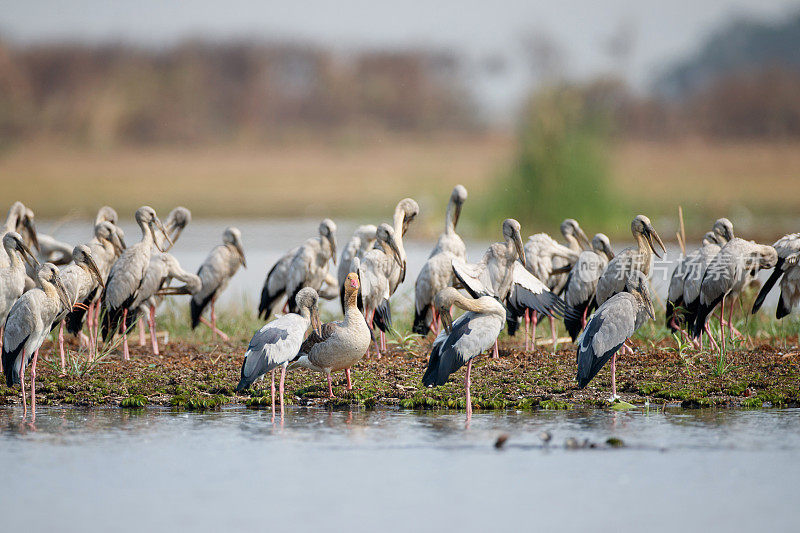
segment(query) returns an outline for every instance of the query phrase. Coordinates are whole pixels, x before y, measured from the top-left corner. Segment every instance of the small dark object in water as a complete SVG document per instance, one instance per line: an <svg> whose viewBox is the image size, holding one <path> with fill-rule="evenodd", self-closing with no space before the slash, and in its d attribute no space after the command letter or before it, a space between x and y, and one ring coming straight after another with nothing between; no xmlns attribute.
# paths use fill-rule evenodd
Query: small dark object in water
<svg viewBox="0 0 800 533"><path fill-rule="evenodd" d="M499 436L496 441L494 445L496 449L500 449L504 446L507 441L509 437L509 435L504 433Z"/></svg>
<svg viewBox="0 0 800 533"><path fill-rule="evenodd" d="M539 434L539 437L545 445L549 444L550 440L551 442L552 437L551 433L548 431L544 431Z"/></svg>
<svg viewBox="0 0 800 533"><path fill-rule="evenodd" d="M624 447L625 445L622 439L611 437L606 440L606 444L610 447Z"/></svg>

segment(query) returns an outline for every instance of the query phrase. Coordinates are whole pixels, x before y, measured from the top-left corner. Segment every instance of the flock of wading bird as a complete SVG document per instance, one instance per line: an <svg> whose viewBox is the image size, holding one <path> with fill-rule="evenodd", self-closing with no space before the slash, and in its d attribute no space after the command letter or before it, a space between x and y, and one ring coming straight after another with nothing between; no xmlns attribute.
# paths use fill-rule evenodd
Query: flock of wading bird
<svg viewBox="0 0 800 533"><path fill-rule="evenodd" d="M444 229L415 282L414 333L436 335L422 383L427 386L442 385L464 364L467 417L471 416L470 380L472 359L490 350L498 358L497 338L505 325L512 336L524 322L525 350L529 349L539 318L549 318L554 352L557 344L555 319L562 319L577 349L577 383L583 389L610 359L612 402L616 396L615 366L617 351L634 353L627 341L643 323L656 317L648 283L654 256L667 250L648 217L635 215L630 226L636 245L614 254L608 237L598 232L591 241L573 218L562 222L563 245L545 233L534 234L523 245L520 224L512 218L501 222L503 241L492 244L477 263L466 262L466 246L455 230L468 191L458 184L449 198ZM143 317L148 321L153 353L158 354L155 312L165 295L190 295L192 328L202 323L226 341L228 337L217 328L214 305L230 279L246 263L239 230L230 226L195 275L184 270L169 251L192 218L188 208L176 207L163 224L150 206L139 207L134 217L142 232L141 241L127 248L114 209L103 206L95 219L93 239L73 247L35 231L32 211L17 201L8 213L0 258L0 320L2 328L2 364L8 386L20 382L26 414L24 371L31 364L31 395L34 411L36 364L39 349L49 333L57 327L62 370L64 366L63 329L77 336L90 357L96 357L100 334L106 342L120 333L124 360L129 359L128 334L139 320L140 344L146 344ZM353 388L349 369L373 349L378 359L386 350L385 334L392 326L389 300L406 278L405 233L420 211L417 202L407 197L397 204L391 223L359 226L341 253L336 276L329 272L329 262L336 264L336 224L328 218L320 222L319 235L286 252L268 272L261 294L258 312L266 321L281 308L283 313L257 330L247 347L236 391L243 391L270 372L273 418L275 414L275 371L280 368L280 414L284 412L284 378L288 369L305 368L326 374L329 395L333 397L331 372L345 371L348 389ZM800 233L785 235L771 247L735 237L731 221L721 217L706 234L700 248L683 256L672 273L666 307L667 326L702 349L704 333L714 351L725 350L725 326L731 335L738 335L731 321L732 302L762 269L775 268L756 299L752 312L757 312L771 288L781 280L781 292L776 317L783 318L800 300ZM318 299L340 299L344 320L320 323ZM707 320L718 305L722 342L715 341ZM453 306L466 311L453 320ZM202 317L208 308L211 321Z"/></svg>

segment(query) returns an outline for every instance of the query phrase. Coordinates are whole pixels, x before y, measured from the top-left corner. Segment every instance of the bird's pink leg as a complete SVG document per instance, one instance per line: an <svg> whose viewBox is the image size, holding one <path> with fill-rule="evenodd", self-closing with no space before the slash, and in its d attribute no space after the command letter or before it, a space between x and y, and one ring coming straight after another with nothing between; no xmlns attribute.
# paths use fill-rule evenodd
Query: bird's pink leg
<svg viewBox="0 0 800 533"><path fill-rule="evenodd" d="M535 311L531 311L530 315L531 319L531 329L532 349L535 351L537 345L536 334L536 329L538 321L538 313Z"/></svg>
<svg viewBox="0 0 800 533"><path fill-rule="evenodd" d="M127 339L127 318L128 310L124 308L123 315L123 359L127 361L130 358L129 353L129 349Z"/></svg>
<svg viewBox="0 0 800 533"><path fill-rule="evenodd" d="M438 314L435 308L432 307L432 317L431 328L433 331L435 336L438 336Z"/></svg>
<svg viewBox="0 0 800 533"><path fill-rule="evenodd" d="M34 353L32 362L31 379L31 395L32 413L32 417L31 421L35 423L36 411L36 396L35 389L36 369L38 357L38 348Z"/></svg>
<svg viewBox="0 0 800 533"><path fill-rule="evenodd" d="M495 359L499 359L498 341L496 339L494 345L493 350L493 354L492 358Z"/></svg>
<svg viewBox="0 0 800 533"><path fill-rule="evenodd" d="M25 367L25 351L23 347L21 358L20 370L19 372L23 404L23 417L27 417L27 402L25 388L25 379L24 375Z"/></svg>
<svg viewBox="0 0 800 533"><path fill-rule="evenodd" d="M581 319L582 328L580 329L585 329L587 321L587 317L589 305L587 305L584 309L582 316L582 321Z"/></svg>
<svg viewBox="0 0 800 533"><path fill-rule="evenodd" d="M470 388L471 378L470 380L471 372L471 367L472 359L470 359L467 364L465 379L466 403L467 420L471 419L472 412L471 397Z"/></svg>
<svg viewBox="0 0 800 533"><path fill-rule="evenodd" d="M724 333L725 329L724 324L725 299L723 295L721 302L720 320L721 342L721 348L722 352L726 351L725 337Z"/></svg>
<svg viewBox="0 0 800 533"><path fill-rule="evenodd" d="M704 329L709 340L709 344L712 349L718 352L720 351L719 345L716 342L713 336L708 322L705 323Z"/></svg>
<svg viewBox="0 0 800 533"><path fill-rule="evenodd" d="M329 391L329 398L334 398L334 395L332 389L332 378L330 373L327 373L327 379Z"/></svg>
<svg viewBox="0 0 800 533"><path fill-rule="evenodd" d="M279 387L280 401L280 409L281 421L284 417L284 385L286 370L286 365L283 365L281 369L280 383Z"/></svg>
<svg viewBox="0 0 800 533"><path fill-rule="evenodd" d="M616 368L616 355L615 353L613 357L612 355L611 371L612 375L612 395L615 399L617 397L616 388L616 380L615 376Z"/></svg>
<svg viewBox="0 0 800 533"><path fill-rule="evenodd" d="M528 309L526 307L524 314L525 336L525 351L529 351L530 347L529 331L530 319L530 314Z"/></svg>
<svg viewBox="0 0 800 533"><path fill-rule="evenodd" d="M4 326L0 326L0 351L2 351L3 342L4 330ZM0 362L0 370L2 369L2 365Z"/></svg>
<svg viewBox="0 0 800 533"><path fill-rule="evenodd" d="M347 390L352 390L352 385L350 368L348 368L344 370L346 375L347 381Z"/></svg>
<svg viewBox="0 0 800 533"><path fill-rule="evenodd" d="M217 314L214 308L214 304L217 300L215 297L211 302L211 321L210 325L207 319L200 317L200 322L201 322L210 328L216 340L216 335L219 335L219 338L227 342L229 339L227 335L217 328Z"/></svg>
<svg viewBox="0 0 800 533"><path fill-rule="evenodd" d="M148 321L151 339L151 342L154 355L159 356L159 350L157 337L156 333L155 322L155 306L151 305L149 308L149 312Z"/></svg>
<svg viewBox="0 0 800 533"><path fill-rule="evenodd" d="M380 332L381 348L382 353L386 353L387 350L386 345L386 341L385 332L381 330Z"/></svg>
<svg viewBox="0 0 800 533"><path fill-rule="evenodd" d="M556 331L555 320L554 316L549 316L550 326L551 326L552 346L552 353L555 354L557 349L557 340L558 340Z"/></svg>
<svg viewBox="0 0 800 533"><path fill-rule="evenodd" d="M271 399L272 419L273 423L275 419L275 374L274 369L271 372Z"/></svg>
<svg viewBox="0 0 800 533"><path fill-rule="evenodd" d="M63 319L60 323L59 328L58 340L59 346L59 350L61 361L61 370L62 374L65 373L65 362L64 341L64 337L63 333L64 325Z"/></svg>
<svg viewBox="0 0 800 533"><path fill-rule="evenodd" d="M146 346L146 338L144 318L140 315L138 319L139 344L141 346Z"/></svg>

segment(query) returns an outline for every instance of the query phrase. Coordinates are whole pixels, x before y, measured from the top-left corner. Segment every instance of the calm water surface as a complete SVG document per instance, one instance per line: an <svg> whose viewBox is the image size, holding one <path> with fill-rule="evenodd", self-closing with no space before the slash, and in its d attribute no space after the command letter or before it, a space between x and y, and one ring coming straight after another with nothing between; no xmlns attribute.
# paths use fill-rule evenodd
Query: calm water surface
<svg viewBox="0 0 800 533"><path fill-rule="evenodd" d="M290 408L284 426L270 424L269 413L236 407L205 414L147 410L39 408L35 428L22 422L19 408L0 409L0 470L4 478L0 508L4 531L214 531L251 530L451 531L508 530L559 531L796 531L799 514L796 489L800 474L800 410L620 412L596 411L476 414L466 430L463 413L420 413L390 410L328 412L320 409ZM611 435L625 440L625 449L567 450L562 443L569 437L603 443ZM554 435L550 447L543 447L537 435L547 429ZM505 448L497 451L492 445L503 432L511 435Z"/></svg>

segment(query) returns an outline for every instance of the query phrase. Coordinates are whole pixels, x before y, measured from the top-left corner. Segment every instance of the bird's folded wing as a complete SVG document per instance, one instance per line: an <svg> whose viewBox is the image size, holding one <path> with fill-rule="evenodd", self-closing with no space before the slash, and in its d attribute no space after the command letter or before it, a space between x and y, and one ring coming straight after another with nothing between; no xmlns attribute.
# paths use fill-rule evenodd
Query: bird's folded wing
<svg viewBox="0 0 800 533"><path fill-rule="evenodd" d="M547 288L545 284L529 272L519 263L515 261L513 273L513 286L509 298L509 303L512 308L518 309L531 309L547 316L563 316L568 314L572 311L561 298Z"/></svg>
<svg viewBox="0 0 800 533"><path fill-rule="evenodd" d="M331 322L329 322L322 325L321 331L321 335L312 330L308 337L303 341L298 354L309 354L312 349L315 345L326 341L334 332L338 324Z"/></svg>
<svg viewBox="0 0 800 533"><path fill-rule="evenodd" d="M479 264L475 265L466 263L463 259L457 257L452 260L452 268L456 277L473 298L478 298L486 295L493 296L488 288L482 280L482 275L485 269L485 265Z"/></svg>

